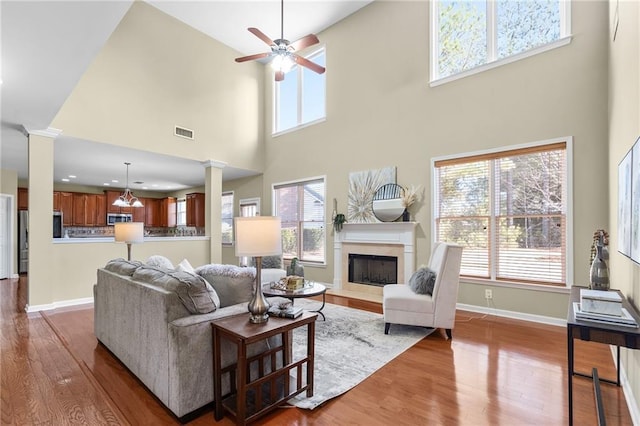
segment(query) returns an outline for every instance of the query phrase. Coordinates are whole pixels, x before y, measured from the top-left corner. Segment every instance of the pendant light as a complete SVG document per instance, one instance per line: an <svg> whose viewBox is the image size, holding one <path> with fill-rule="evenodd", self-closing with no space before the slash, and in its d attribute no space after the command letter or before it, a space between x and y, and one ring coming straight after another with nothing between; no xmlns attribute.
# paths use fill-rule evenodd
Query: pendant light
<svg viewBox="0 0 640 426"><path fill-rule="evenodd" d="M125 162L127 170L126 175L126 187L124 193L117 199L116 199L112 205L119 207L144 207L144 205L133 195L128 186L129 167L131 163Z"/></svg>

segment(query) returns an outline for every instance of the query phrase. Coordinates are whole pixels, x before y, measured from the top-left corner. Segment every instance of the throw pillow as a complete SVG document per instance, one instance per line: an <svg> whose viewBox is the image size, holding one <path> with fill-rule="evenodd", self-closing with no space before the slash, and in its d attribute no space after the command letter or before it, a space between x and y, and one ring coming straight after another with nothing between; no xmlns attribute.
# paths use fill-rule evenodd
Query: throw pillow
<svg viewBox="0 0 640 426"><path fill-rule="evenodd" d="M282 260L281 256L277 255L273 256L266 256L262 258L262 269L282 269Z"/></svg>
<svg viewBox="0 0 640 426"><path fill-rule="evenodd" d="M175 269L179 271L189 272L191 273L195 273L195 271L193 267L187 259L185 257L178 265Z"/></svg>
<svg viewBox="0 0 640 426"><path fill-rule="evenodd" d="M425 294L432 295L435 283L436 273L432 270L427 267L422 267L414 272L409 281L409 286L412 291L418 294Z"/></svg>
<svg viewBox="0 0 640 426"><path fill-rule="evenodd" d="M255 280L255 268L240 267L233 265L209 264L196 268L196 274L202 277L213 287L220 299L220 307L224 307L248 302L252 297Z"/></svg>
<svg viewBox="0 0 640 426"><path fill-rule="evenodd" d="M139 261L129 261L122 258L118 258L109 261L105 266L104 269L122 275L132 276L139 267L143 265L143 263Z"/></svg>
<svg viewBox="0 0 640 426"><path fill-rule="evenodd" d="M155 285L176 293L176 294L188 311L193 314L203 314L215 311L220 305L220 300L215 291L204 278L192 273L181 271L170 271L155 267L144 266L137 269L133 275L133 279Z"/></svg>
<svg viewBox="0 0 640 426"><path fill-rule="evenodd" d="M171 261L167 258L163 256L159 255L152 255L147 259L146 264L150 266L155 267L161 268L169 270L170 269L174 269L174 267Z"/></svg>

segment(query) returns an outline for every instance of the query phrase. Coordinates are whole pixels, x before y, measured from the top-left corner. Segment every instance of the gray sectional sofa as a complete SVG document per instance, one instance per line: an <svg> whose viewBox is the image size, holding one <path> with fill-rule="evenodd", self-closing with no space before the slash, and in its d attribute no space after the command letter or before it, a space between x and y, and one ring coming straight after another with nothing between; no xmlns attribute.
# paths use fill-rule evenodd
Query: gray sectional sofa
<svg viewBox="0 0 640 426"><path fill-rule="evenodd" d="M176 416L182 418L213 401L212 342L211 321L233 315L246 314L248 319L247 305L256 271L252 268L242 268L231 265L206 265L193 271L173 270L122 259L115 259L97 271L97 282L94 286L94 330L96 338L107 348ZM272 340L255 343L249 349L251 355L263 352L280 341L278 336ZM222 349L224 367L236 362L236 350L234 344ZM229 377L223 377L223 395L229 392Z"/></svg>

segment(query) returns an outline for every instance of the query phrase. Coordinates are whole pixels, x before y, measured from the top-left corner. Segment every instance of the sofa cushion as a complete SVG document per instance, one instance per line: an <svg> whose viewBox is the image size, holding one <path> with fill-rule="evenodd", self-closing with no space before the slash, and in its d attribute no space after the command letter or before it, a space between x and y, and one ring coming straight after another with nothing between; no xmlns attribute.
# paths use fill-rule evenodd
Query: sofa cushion
<svg viewBox="0 0 640 426"><path fill-rule="evenodd" d="M427 267L421 267L413 273L409 281L408 285L412 291L418 294L425 294L432 295L435 283L436 273L432 270Z"/></svg>
<svg viewBox="0 0 640 426"><path fill-rule="evenodd" d="M241 267L225 264L208 264L196 268L196 273L204 278L214 288L220 299L220 307L225 307L240 303L248 302L252 296L255 279L255 268Z"/></svg>
<svg viewBox="0 0 640 426"><path fill-rule="evenodd" d="M193 314L202 314L215 311L220 305L220 300L216 292L202 276L188 272L167 270L146 265L137 269L133 275L133 279L161 287L169 291L175 292L187 310Z"/></svg>
<svg viewBox="0 0 640 426"><path fill-rule="evenodd" d="M193 267L187 259L185 258L177 265L175 269L179 271L183 271L192 273L196 273Z"/></svg>
<svg viewBox="0 0 640 426"><path fill-rule="evenodd" d="M143 265L143 263L139 261L129 261L122 258L117 258L112 260L111 260L106 264L104 269L116 273L120 275L132 276L139 267Z"/></svg>
<svg viewBox="0 0 640 426"><path fill-rule="evenodd" d="M163 256L159 255L152 255L147 259L146 264L150 266L155 267L161 268L169 270L170 269L174 269L174 267L171 261L167 258Z"/></svg>

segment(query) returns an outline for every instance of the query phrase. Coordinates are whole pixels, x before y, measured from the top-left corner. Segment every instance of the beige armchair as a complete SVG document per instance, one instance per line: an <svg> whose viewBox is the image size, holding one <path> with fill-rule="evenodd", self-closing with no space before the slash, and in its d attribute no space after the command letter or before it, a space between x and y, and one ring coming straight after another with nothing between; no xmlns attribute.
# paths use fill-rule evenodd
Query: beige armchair
<svg viewBox="0 0 640 426"><path fill-rule="evenodd" d="M428 267L436 273L435 281L432 295L415 293L408 285L402 284L385 285L383 291L383 310L385 325L385 334L388 334L391 323L445 329L448 338L452 337L452 330L454 326L462 251L462 247L448 243L436 242L432 250Z"/></svg>

